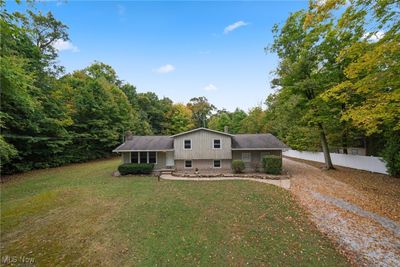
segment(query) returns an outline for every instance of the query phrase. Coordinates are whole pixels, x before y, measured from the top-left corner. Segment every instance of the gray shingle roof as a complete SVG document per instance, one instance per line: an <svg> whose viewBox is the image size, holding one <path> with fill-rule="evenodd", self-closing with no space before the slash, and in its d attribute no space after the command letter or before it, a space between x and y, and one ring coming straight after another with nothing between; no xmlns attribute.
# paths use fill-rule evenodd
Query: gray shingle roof
<svg viewBox="0 0 400 267"><path fill-rule="evenodd" d="M231 136L233 135L225 132L223 132L214 130L207 128L202 127L198 128L184 132L173 135L170 137L175 137L188 134L193 132L200 131L206 131L215 133L229 136Z"/></svg>
<svg viewBox="0 0 400 267"><path fill-rule="evenodd" d="M249 148L252 149L264 149L262 148L271 149L285 149L289 147L286 145L273 135L271 134L236 134L238 135L233 135L232 140L232 149L245 149Z"/></svg>
<svg viewBox="0 0 400 267"><path fill-rule="evenodd" d="M173 150L173 142L174 138L170 136L132 136L131 139L126 141L114 150L112 152L137 151L158 151ZM285 149L290 148L287 146L272 134L237 134L233 135L229 135L232 137L232 150L239 149L256 149L260 150L265 149Z"/></svg>
<svg viewBox="0 0 400 267"><path fill-rule="evenodd" d="M140 151L153 150L157 151L164 150L169 150L173 149L173 138L172 138L168 136L133 136L131 140L128 140L114 150L113 149L114 152L133 151Z"/></svg>

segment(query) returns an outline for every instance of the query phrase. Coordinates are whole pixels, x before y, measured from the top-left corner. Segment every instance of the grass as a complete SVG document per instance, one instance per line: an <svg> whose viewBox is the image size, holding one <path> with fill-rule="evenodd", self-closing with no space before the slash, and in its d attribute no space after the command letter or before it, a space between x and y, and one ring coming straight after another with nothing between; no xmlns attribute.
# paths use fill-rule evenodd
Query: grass
<svg viewBox="0 0 400 267"><path fill-rule="evenodd" d="M40 170L13 176L11 180L1 186L1 255L33 257L38 266L70 265L113 266L152 266L156 265L169 266L241 266L245 265L260 266L348 266L347 260L335 250L334 246L315 229L287 191L274 186L242 181L199 182L171 181L158 181L153 177L111 177L119 162L114 159L74 165L46 170Z"/></svg>

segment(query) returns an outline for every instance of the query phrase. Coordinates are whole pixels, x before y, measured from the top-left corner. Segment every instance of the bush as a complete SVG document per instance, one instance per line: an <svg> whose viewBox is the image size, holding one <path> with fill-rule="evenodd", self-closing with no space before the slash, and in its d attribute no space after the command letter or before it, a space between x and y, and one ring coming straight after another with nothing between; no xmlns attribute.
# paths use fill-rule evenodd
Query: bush
<svg viewBox="0 0 400 267"><path fill-rule="evenodd" d="M280 156L272 155L267 155L263 157L262 162L263 168L265 173L270 174L281 174L282 172L282 159Z"/></svg>
<svg viewBox="0 0 400 267"><path fill-rule="evenodd" d="M241 160L233 160L232 163L232 168L234 173L242 173L244 171L245 167L245 165L243 161Z"/></svg>
<svg viewBox="0 0 400 267"><path fill-rule="evenodd" d="M154 166L154 164L146 164L142 163L138 164L132 163L126 163L128 164L123 164L118 167L118 171L119 171L121 175L134 174L151 174L153 170Z"/></svg>
<svg viewBox="0 0 400 267"><path fill-rule="evenodd" d="M382 152L382 156L386 163L386 165L388 172L391 176L400 177L400 133L396 133L388 134L386 136L386 142L385 147Z"/></svg>

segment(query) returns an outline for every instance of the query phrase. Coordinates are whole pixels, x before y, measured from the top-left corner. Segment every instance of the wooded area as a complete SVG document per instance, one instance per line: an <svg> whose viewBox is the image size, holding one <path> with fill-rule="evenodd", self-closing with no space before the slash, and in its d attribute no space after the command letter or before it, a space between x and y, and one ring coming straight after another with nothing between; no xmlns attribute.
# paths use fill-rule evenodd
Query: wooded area
<svg viewBox="0 0 400 267"><path fill-rule="evenodd" d="M290 15L283 25L276 25L273 30L275 40L265 51L278 54L279 64L272 82L276 92L266 98L266 109L258 106L246 112L238 108L233 112L219 110L204 97L194 97L187 103L175 103L169 98L159 98L154 92L138 93L135 86L120 80L114 69L107 64L96 62L84 69L65 74L63 67L57 64L57 51L52 44L58 40L68 40L68 27L49 14L30 11L25 14L8 12L1 1L1 61L0 80L1 84L0 143L2 173L7 174L106 157L121 142L124 132L128 130L137 135L159 134L170 135L197 127L207 127L221 131L228 125L230 133L258 133L271 132L295 150L324 150L329 160L328 148L342 148L345 153L348 146L366 146L372 155L383 155L393 176L400 174L400 65L399 2L390 0L360 1L331 0L311 2L308 10L301 10Z"/></svg>

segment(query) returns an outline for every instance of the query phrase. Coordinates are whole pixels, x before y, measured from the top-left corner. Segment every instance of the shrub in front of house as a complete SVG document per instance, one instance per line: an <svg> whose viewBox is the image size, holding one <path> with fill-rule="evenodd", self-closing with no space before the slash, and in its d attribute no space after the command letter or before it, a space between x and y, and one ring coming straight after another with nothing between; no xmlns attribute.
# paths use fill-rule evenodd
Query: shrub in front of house
<svg viewBox="0 0 400 267"><path fill-rule="evenodd" d="M127 164L123 164L118 167L118 171L119 171L121 175L136 174L151 174L153 170L154 166L154 164L149 164L139 163L141 164L133 163L125 163Z"/></svg>
<svg viewBox="0 0 400 267"><path fill-rule="evenodd" d="M242 173L244 171L245 167L245 165L243 161L241 160L233 160L232 163L232 169L234 173Z"/></svg>
<svg viewBox="0 0 400 267"><path fill-rule="evenodd" d="M270 174L281 174L282 172L282 157L274 155L267 155L263 157L262 162L262 166L265 173Z"/></svg>

